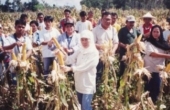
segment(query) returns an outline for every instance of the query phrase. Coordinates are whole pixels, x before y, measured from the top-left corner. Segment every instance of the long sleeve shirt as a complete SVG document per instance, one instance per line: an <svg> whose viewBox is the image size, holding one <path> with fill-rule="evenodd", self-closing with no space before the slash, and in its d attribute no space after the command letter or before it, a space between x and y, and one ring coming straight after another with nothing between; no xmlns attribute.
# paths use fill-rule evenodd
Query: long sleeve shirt
<svg viewBox="0 0 170 110"><path fill-rule="evenodd" d="M72 61L72 68L74 73L75 85L76 91L84 94L92 94L96 92L96 68L99 61L99 54L97 50L96 50L93 52L84 54L79 50L77 51L73 54L72 55L67 57L66 61L68 61L68 59L71 63Z"/></svg>

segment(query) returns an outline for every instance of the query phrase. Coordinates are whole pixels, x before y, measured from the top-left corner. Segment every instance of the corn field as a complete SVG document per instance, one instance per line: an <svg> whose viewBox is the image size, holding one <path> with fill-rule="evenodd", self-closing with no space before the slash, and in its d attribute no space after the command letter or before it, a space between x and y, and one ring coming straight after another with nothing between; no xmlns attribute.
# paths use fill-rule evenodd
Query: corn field
<svg viewBox="0 0 170 110"><path fill-rule="evenodd" d="M73 77L65 73L60 69L60 65L63 65L63 59L64 53L61 49L59 55L57 55L51 67L51 73L46 82L42 77L43 67L41 50L41 46L37 49L33 49L33 55L26 61L26 45L23 45L22 51L20 55L16 56L12 52L12 59L10 62L8 69L13 72L16 72L17 86L12 86L8 88L6 85L7 81L6 77L1 83L0 90L0 109L5 110L80 110L80 106L78 102L77 98L75 94L74 81ZM161 91L158 102L155 106L149 96L149 93L144 91L144 81L142 80L143 76L147 76L149 80L151 76L147 69L144 67L144 63L142 57L140 53L144 52L145 48L144 44L140 41L141 35L132 44L128 46L127 54L122 58L126 62L128 66L125 71L124 75L120 78L120 86L117 90L117 84L118 80L117 74L119 67L118 55L112 56L111 51L114 45L110 42L104 44L103 49L104 51L101 58L105 65L104 72L102 77L102 81L97 82L97 91L92 102L92 106L94 110L170 110L170 78L169 80L170 72L170 64L165 67L161 65L157 65L157 67L163 74L162 78ZM109 9L113 12L117 12L119 17L117 23L124 27L125 21L127 15L134 15L136 18L136 27L143 23L141 18L148 10L123 10ZM14 21L20 17L21 13L4 13L0 12L0 22L4 29L4 33L9 34L14 33ZM150 11L156 18L154 22L157 24L161 25L163 29L167 29L168 25L166 21L167 16L169 11L162 9L154 9ZM63 9L52 9L50 10L43 10L44 15L50 15L54 17L54 27L59 27L59 22L64 16ZM93 10L96 21L100 18L100 9L87 9L84 5L83 8L84 11ZM25 12L29 15L29 20L35 20L38 12ZM76 9L72 9L72 16L77 19L79 19L79 13ZM60 49L60 46L57 41L53 39L56 46ZM4 71L5 74L8 71Z"/></svg>

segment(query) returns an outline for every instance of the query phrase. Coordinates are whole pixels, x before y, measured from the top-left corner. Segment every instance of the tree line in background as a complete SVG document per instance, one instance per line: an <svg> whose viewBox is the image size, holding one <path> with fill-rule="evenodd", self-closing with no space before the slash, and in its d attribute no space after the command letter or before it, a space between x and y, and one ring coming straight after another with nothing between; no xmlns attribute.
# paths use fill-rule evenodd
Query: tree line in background
<svg viewBox="0 0 170 110"><path fill-rule="evenodd" d="M30 2L22 2L22 0L6 0L5 3L6 4L1 4L0 2L0 10L3 12L16 12L31 11L36 11L41 10L46 8L48 9L57 7L55 5L51 6L48 4L46 0L41 0L41 4L38 0L27 0Z"/></svg>
<svg viewBox="0 0 170 110"><path fill-rule="evenodd" d="M170 0L83 0L80 2L82 6L83 5L84 5L88 7L98 8L100 9L105 8L109 8L124 9L122 10L129 9L145 9L149 10L153 8L166 8L170 9ZM20 2L23 0L6 0L4 5L0 3L0 10L3 12L14 12L31 11L36 11L44 9L57 8L62 8L54 6L56 5L50 6L46 0L41 0L41 4L38 0L27 0L30 2ZM65 7L72 8L74 7L65 6ZM0 1L1 3L1 0Z"/></svg>
<svg viewBox="0 0 170 110"><path fill-rule="evenodd" d="M125 9L123 10L128 9L145 9L149 10L153 8L162 8L166 7L166 8L170 9L170 0L82 0L81 3L82 5L86 5L88 7L101 8L99 9L104 8L110 8Z"/></svg>

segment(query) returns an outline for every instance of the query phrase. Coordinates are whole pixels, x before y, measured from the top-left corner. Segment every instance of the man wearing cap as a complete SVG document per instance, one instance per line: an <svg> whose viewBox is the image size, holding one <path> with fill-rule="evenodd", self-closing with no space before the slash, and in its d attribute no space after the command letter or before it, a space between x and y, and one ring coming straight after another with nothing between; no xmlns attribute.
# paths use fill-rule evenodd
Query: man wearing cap
<svg viewBox="0 0 170 110"><path fill-rule="evenodd" d="M76 23L75 28L76 32L80 33L85 30L90 30L91 31L93 29L92 24L91 22L87 20L87 15L85 11L82 11L79 13L80 17L80 21L79 21Z"/></svg>
<svg viewBox="0 0 170 110"><path fill-rule="evenodd" d="M152 23L152 19L156 17L153 17L149 12L147 13L142 17L144 22L144 24L143 25L139 27L139 29L141 33L142 35L143 33L144 38L145 38L149 37L151 29L153 25Z"/></svg>
<svg viewBox="0 0 170 110"><path fill-rule="evenodd" d="M78 43L80 36L79 34L75 32L74 25L74 21L72 19L68 19L65 23L64 25L65 29L65 32L58 37L58 40L60 44L63 48L65 52L69 55L73 54L75 50L76 52L78 48ZM72 63L73 62L68 62L68 65Z"/></svg>
<svg viewBox="0 0 170 110"><path fill-rule="evenodd" d="M71 16L71 11L69 9L65 9L64 12L64 14L65 18L60 21L60 26L59 26L61 34L62 33L66 32L65 31L65 27L64 26L65 22L69 19L72 19L75 23L75 21Z"/></svg>
<svg viewBox="0 0 170 110"><path fill-rule="evenodd" d="M119 58L120 62L120 66L119 70L120 68L119 75L121 77L123 75L125 68L126 67L124 62L122 61L121 60L123 55L125 55L126 51L126 46L132 43L133 43L134 39L141 34L140 33L137 29L134 28L135 22L135 17L131 15L129 15L128 17L127 15L126 22L126 26L120 29L119 34L118 32L119 42L119 49L120 47L119 52L120 56Z"/></svg>

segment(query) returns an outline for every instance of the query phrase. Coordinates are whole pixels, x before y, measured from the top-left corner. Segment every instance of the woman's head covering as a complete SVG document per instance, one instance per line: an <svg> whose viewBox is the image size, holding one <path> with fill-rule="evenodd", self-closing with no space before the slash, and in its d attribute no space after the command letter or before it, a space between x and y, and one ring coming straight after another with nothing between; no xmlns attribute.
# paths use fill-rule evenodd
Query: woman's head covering
<svg viewBox="0 0 170 110"><path fill-rule="evenodd" d="M163 31L161 27L158 25L154 25L156 26L153 26L150 33L150 37L146 39L146 40L158 48L159 48L163 50L170 50L170 45L168 45L168 44L164 39L163 35ZM153 37L152 33L154 28L159 28L160 32L160 35L159 40L157 40Z"/></svg>
<svg viewBox="0 0 170 110"><path fill-rule="evenodd" d="M96 48L94 40L94 37L92 32L88 30L85 30L81 32L80 35L80 51L84 53L88 53L96 51L98 51ZM89 42L89 47L85 48L83 46L81 42L81 38L87 38Z"/></svg>

